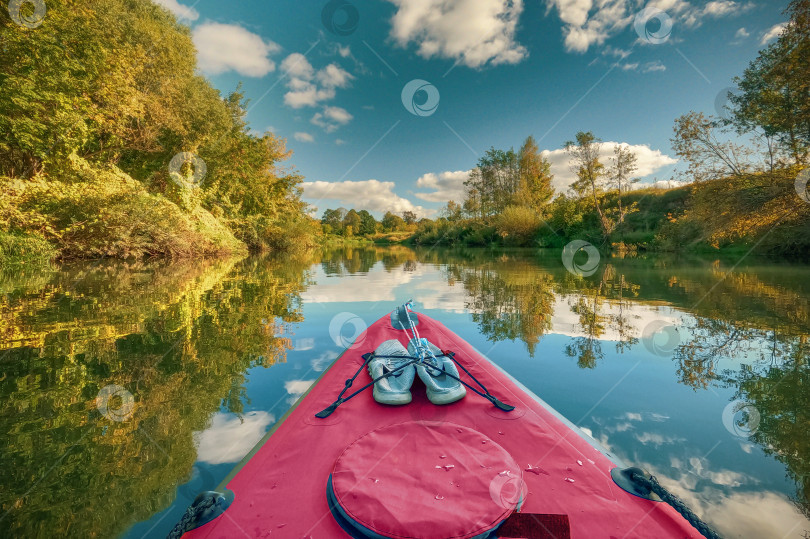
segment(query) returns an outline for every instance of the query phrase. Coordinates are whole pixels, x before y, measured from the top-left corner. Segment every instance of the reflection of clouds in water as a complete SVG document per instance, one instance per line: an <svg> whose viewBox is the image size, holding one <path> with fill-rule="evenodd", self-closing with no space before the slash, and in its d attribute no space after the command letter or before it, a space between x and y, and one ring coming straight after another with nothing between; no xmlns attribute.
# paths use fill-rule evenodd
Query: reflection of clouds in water
<svg viewBox="0 0 810 539"><path fill-rule="evenodd" d="M315 381L314 379L310 380L289 380L284 383L285 390L290 396L287 400L289 404L294 404L310 387Z"/></svg>
<svg viewBox="0 0 810 539"><path fill-rule="evenodd" d="M760 482L751 475L727 469L713 469L708 459L696 456L683 459L670 456L670 466L666 471L635 456L631 459L619 449L618 453L612 448L606 433L602 432L595 439L612 453L620 455L628 464L646 469L658 478L662 485L680 498L704 520L716 529L722 537L777 538L800 537L803 530L810 529L810 522L786 495L772 491L755 492L740 490L747 485L752 487ZM646 418L648 414L628 413L623 418L642 416ZM590 429L581 428L593 437ZM609 426L606 430L614 431L618 430ZM651 418L657 415L649 414Z"/></svg>
<svg viewBox="0 0 810 539"><path fill-rule="evenodd" d="M220 464L237 462L243 458L265 434L269 425L275 421L274 415L261 411L252 411L239 417L234 414L226 413L219 413L213 416L210 427L206 430L193 433L197 450L197 461L212 464Z"/></svg>
<svg viewBox="0 0 810 539"><path fill-rule="evenodd" d="M678 327L682 326L685 314L666 306L636 304L625 302L621 305L615 301L604 299L597 309L597 314L607 320L621 316L625 321L630 336L640 339L644 329L651 321L659 321ZM582 298L589 307L594 299L589 295L574 294L562 295L554 294L554 304L552 316L552 328L549 333L564 335L571 337L589 337L580 325L580 315L572 311L572 307ZM605 323L604 331L598 340L607 341L622 341L614 322Z"/></svg>
<svg viewBox="0 0 810 539"><path fill-rule="evenodd" d="M336 360L340 352L328 350L322 353L317 357L312 359L310 363L312 369L316 372L321 372L325 370L330 364Z"/></svg>
<svg viewBox="0 0 810 539"><path fill-rule="evenodd" d="M315 338L300 338L295 340L294 349L297 351L305 351L312 350L315 345Z"/></svg>
<svg viewBox="0 0 810 539"><path fill-rule="evenodd" d="M316 284L310 285L300 296L305 303L369 302L395 302L398 298L396 292L397 288L408 284L427 273L429 269L423 265L418 265L411 271L407 271L401 266L388 271L381 265L376 265L367 273L360 275L348 275L344 277L326 275L320 267L316 269L313 276L313 280ZM358 276L362 283L358 288Z"/></svg>
<svg viewBox="0 0 810 539"><path fill-rule="evenodd" d="M747 483L756 483L755 479L747 475L729 470L710 471L703 468L703 459L692 457L687 464L677 459L672 459L672 467L677 470L680 477L671 479L648 465L643 465L661 479L662 483L682 499L717 530L720 535L726 537L745 537L768 538L801 537L801 531L810 527L810 522L785 495L771 491L758 492L740 491L738 487ZM695 490L698 476L705 478L713 483L697 491Z"/></svg>
<svg viewBox="0 0 810 539"><path fill-rule="evenodd" d="M671 436L648 432L644 432L634 435L637 441L645 445L651 444L657 447L663 445L674 444L686 441L686 438Z"/></svg>
<svg viewBox="0 0 810 539"><path fill-rule="evenodd" d="M414 299L418 305L427 310L438 310L446 312L459 313L475 312L467 308L467 301L468 295L462 283L458 282L452 285L448 284L446 280L428 280L417 283L414 289Z"/></svg>

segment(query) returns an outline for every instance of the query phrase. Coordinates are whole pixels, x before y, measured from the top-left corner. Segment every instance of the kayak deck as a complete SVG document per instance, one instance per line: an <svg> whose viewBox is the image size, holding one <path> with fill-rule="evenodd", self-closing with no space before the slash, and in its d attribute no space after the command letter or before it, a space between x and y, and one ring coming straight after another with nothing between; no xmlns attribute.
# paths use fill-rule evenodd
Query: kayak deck
<svg viewBox="0 0 810 539"><path fill-rule="evenodd" d="M381 427L412 421L445 422L477 430L504 447L522 469L527 491L520 513L568 516L571 537L651 537L700 537L694 529L668 505L633 496L615 485L609 471L618 465L566 422L458 336L437 321L419 313L419 334L443 350L454 351L458 360L500 400L516 407L511 413L498 410L490 402L470 392L460 402L438 407L427 400L424 387L417 378L412 388L413 400L409 405L393 407L375 403L370 389L341 405L332 415L321 420L314 415L331 404L346 382L363 364L362 354L373 351L384 340L397 339L406 347L409 339L405 332L394 328L388 315L371 325L353 347L344 352L232 474L225 486L236 494L233 502L222 516L184 535L192 538L247 537L335 538L350 537L338 524L327 506L326 483L335 463L345 448L366 434ZM371 381L366 371L356 379L353 390Z"/></svg>

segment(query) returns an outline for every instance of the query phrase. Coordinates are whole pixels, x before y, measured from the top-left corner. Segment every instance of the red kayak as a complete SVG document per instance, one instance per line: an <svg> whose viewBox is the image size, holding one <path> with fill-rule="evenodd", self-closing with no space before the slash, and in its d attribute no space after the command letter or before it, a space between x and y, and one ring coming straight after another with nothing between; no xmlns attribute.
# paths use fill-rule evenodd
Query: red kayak
<svg viewBox="0 0 810 539"><path fill-rule="evenodd" d="M597 443L441 323L404 306L374 323L345 351L224 481L218 492L200 495L170 537L206 538L279 537L320 539L354 537L433 538L545 537L568 538L682 538L708 535L693 528L679 512L656 496L661 485L640 470L626 467ZM466 397L441 407L430 402L418 377L413 381L411 403L399 406L380 405L369 390L360 390L373 382L365 366L381 342L396 339L406 348L416 332L461 367L459 378L467 389Z"/></svg>

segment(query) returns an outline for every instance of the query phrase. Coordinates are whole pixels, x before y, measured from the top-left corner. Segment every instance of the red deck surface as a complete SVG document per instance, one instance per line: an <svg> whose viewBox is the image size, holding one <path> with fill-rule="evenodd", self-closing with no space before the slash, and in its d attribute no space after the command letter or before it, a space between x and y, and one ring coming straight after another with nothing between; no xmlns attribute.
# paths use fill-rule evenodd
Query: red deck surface
<svg viewBox="0 0 810 539"><path fill-rule="evenodd" d="M347 446L363 435L382 426L414 420L445 421L479 430L507 450L522 468L528 491L521 513L568 514L572 538L675 538L700 537L694 529L668 505L639 498L619 489L609 476L614 463L518 386L458 336L433 319L419 313L419 334L442 349L456 351L456 358L501 401L517 406L509 414L495 409L488 401L470 392L461 401L441 408L430 403L417 376L413 386L413 403L398 408L376 404L370 389L340 406L328 419L317 419L313 415L328 406L363 362L362 353L371 352L386 339L397 339L407 347L408 338L404 331L393 329L388 314L372 325L358 340L359 344L342 355L227 485L235 494L234 502L223 515L204 526L186 534L185 538L277 537L327 539L348 537L335 521L327 505L326 482L336 460ZM371 380L366 370L355 380L355 390Z"/></svg>

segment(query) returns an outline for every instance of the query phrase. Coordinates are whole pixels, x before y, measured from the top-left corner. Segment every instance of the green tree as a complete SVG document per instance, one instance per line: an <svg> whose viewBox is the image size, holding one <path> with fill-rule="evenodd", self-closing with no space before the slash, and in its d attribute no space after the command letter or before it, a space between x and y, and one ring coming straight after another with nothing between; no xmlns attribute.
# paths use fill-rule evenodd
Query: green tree
<svg viewBox="0 0 810 539"><path fill-rule="evenodd" d="M386 212L381 222L384 230L388 232L392 232L402 230L405 228L405 223L403 219L399 216L390 212Z"/></svg>
<svg viewBox="0 0 810 539"><path fill-rule="evenodd" d="M344 234L347 236L352 236L354 232L359 232L362 224L362 220L359 214L353 209L350 209L346 214L342 222L344 230Z"/></svg>
<svg viewBox="0 0 810 539"><path fill-rule="evenodd" d="M807 163L810 138L810 64L807 60L810 56L810 0L793 0L786 10L789 20L778 39L759 53L758 57L751 62L741 77L734 79L741 92L730 96L734 114L731 120L739 132L749 132L760 127L768 139L775 138L788 153L795 163Z"/></svg>
<svg viewBox="0 0 810 539"><path fill-rule="evenodd" d="M687 172L690 177L698 181L702 181L721 178L730 175L741 177L750 167L744 159L751 153L740 145L730 141L724 141L719 138L719 125L717 121L700 113L692 111L675 119L674 134L671 141L675 153L688 164Z"/></svg>
<svg viewBox="0 0 810 539"><path fill-rule="evenodd" d="M362 210L357 213L360 217L361 221L359 229L359 233L363 235L371 235L375 233L377 228L377 222L373 215L366 210Z"/></svg>
<svg viewBox="0 0 810 539"><path fill-rule="evenodd" d="M574 140L566 143L565 148L571 159L570 166L572 171L576 174L578 179L570 187L581 197L589 197L598 215L603 234L606 238L615 227L615 223L602 208L602 201L604 192L605 174L605 169L599 158L602 144L601 140L595 137L592 132L578 132Z"/></svg>
<svg viewBox="0 0 810 539"><path fill-rule="evenodd" d="M469 204L470 208L476 208L478 216L482 218L499 214L513 201L518 192L520 185L519 167L517 154L512 149L504 151L491 147L479 160L476 167L464 183L467 190L468 198L474 197L476 202Z"/></svg>
<svg viewBox="0 0 810 539"><path fill-rule="evenodd" d="M544 212L545 207L553 196L554 190L551 184L553 177L550 171L550 163L540 154L538 146L533 137L529 135L524 142L518 153L519 181L518 195L513 203L527 205L540 215Z"/></svg>
<svg viewBox="0 0 810 539"><path fill-rule="evenodd" d="M415 212L408 210L403 212L402 217L406 225L411 225L415 223L416 223L417 219Z"/></svg>
<svg viewBox="0 0 810 539"><path fill-rule="evenodd" d="M630 150L629 146L621 144L614 145L614 155L611 159L611 165L607 172L610 187L618 192L617 201L618 214L617 221L617 225L623 223L627 214L632 212L635 208L632 206L628 208L623 207L623 194L630 189L632 184L636 183L640 180L632 176L638 170L637 161L637 156Z"/></svg>
<svg viewBox="0 0 810 539"><path fill-rule="evenodd" d="M462 216L463 208L458 204L454 201L450 200L447 204L441 211L441 216L451 222L455 222L461 220Z"/></svg>

